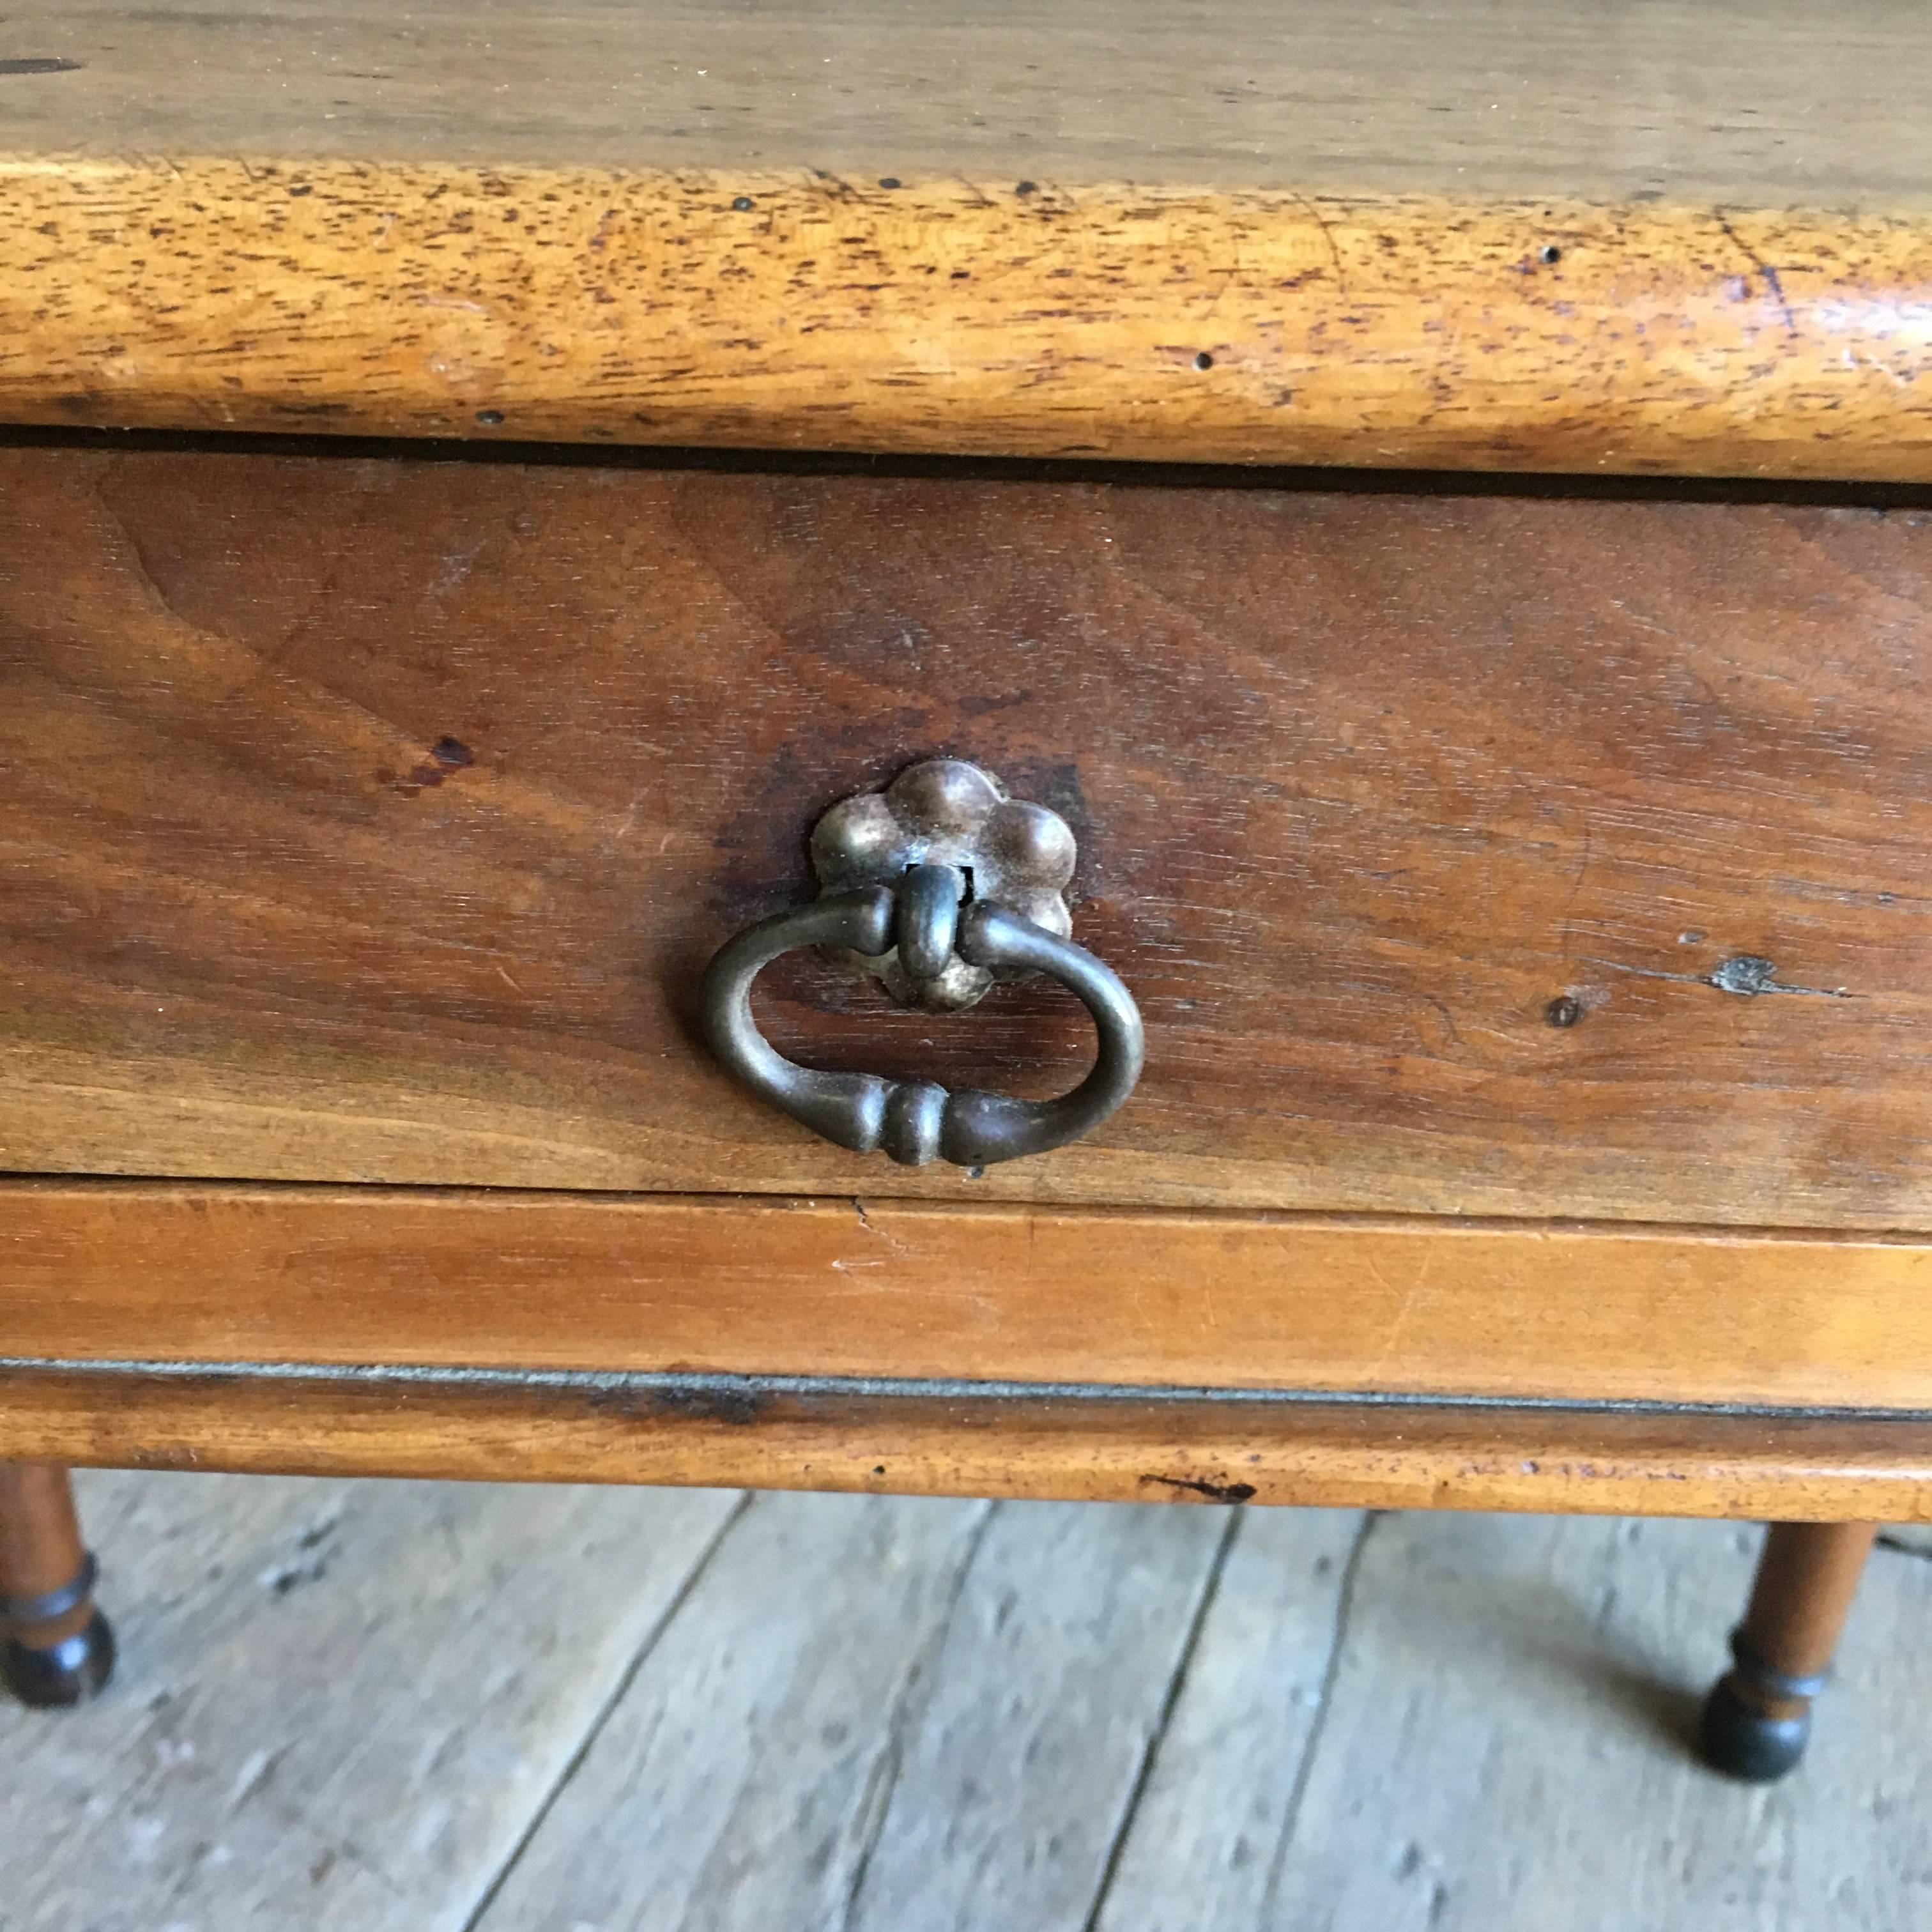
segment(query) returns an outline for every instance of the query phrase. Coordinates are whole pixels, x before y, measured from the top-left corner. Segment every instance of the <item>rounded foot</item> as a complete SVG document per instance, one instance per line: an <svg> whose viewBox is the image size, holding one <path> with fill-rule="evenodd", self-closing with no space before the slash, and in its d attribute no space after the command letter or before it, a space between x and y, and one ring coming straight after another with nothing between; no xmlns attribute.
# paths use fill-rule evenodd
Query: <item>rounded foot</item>
<svg viewBox="0 0 1932 1932"><path fill-rule="evenodd" d="M1712 1767L1732 1778L1753 1783L1766 1783L1780 1778L1793 1768L1802 1757L1811 1730L1810 1709L1795 1716L1777 1719L1766 1715L1737 1696L1727 1676L1714 1686L1704 1707L1700 1738L1702 1756Z"/></svg>
<svg viewBox="0 0 1932 1932"><path fill-rule="evenodd" d="M86 1701L103 1690L111 1675L116 1652L112 1630L105 1617L97 1610L86 1627L50 1648L38 1648L10 1640L0 1649L0 1682L24 1704L37 1708L69 1706Z"/></svg>

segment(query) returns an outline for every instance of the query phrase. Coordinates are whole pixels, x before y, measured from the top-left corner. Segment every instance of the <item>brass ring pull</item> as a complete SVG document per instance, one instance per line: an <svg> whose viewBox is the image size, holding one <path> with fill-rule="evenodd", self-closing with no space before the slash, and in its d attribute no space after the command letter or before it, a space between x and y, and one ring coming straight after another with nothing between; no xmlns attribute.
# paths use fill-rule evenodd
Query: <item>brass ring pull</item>
<svg viewBox="0 0 1932 1932"><path fill-rule="evenodd" d="M961 904L964 880L950 865L910 866L896 884L839 892L753 925L725 944L706 968L701 996L704 1027L710 1047L732 1073L779 1109L836 1144L862 1154L883 1146L894 1161L916 1166L939 1158L974 1168L1057 1148L1081 1137L1112 1114L1132 1091L1144 1063L1144 1029L1133 1000L1118 977L1090 952L987 899ZM951 1092L938 1084L807 1069L780 1055L760 1034L751 1009L752 984L764 967L784 952L810 944L844 947L875 961L896 947L900 968L916 980L936 978L955 956L988 972L1042 970L1059 980L1085 1004L1097 1027L1100 1051L1093 1070L1070 1093L1040 1102L970 1089Z"/></svg>

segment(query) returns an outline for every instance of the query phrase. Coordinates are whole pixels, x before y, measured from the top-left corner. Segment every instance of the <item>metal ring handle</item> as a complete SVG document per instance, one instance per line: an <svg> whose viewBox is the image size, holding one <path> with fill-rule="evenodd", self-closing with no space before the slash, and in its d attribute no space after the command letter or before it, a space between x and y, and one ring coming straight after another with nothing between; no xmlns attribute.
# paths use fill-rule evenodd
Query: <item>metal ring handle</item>
<svg viewBox="0 0 1932 1932"><path fill-rule="evenodd" d="M1090 952L992 903L977 901L958 911L957 951L974 966L1040 970L1058 979L1084 1002L1096 1022L1100 1046L1094 1068L1070 1094L1046 1101L804 1067L778 1054L760 1034L750 1008L752 982L763 968L784 952L810 944L842 946L876 958L892 946L896 927L907 914L890 888L879 886L837 895L754 924L725 944L707 967L700 992L704 1029L710 1048L733 1074L779 1109L838 1145L861 1154L881 1147L899 1163L922 1166L937 1157L972 1168L1058 1148L1083 1136L1116 1112L1136 1086L1144 1058L1144 1030L1136 1004L1118 977ZM930 908L920 904L908 922L929 932Z"/></svg>

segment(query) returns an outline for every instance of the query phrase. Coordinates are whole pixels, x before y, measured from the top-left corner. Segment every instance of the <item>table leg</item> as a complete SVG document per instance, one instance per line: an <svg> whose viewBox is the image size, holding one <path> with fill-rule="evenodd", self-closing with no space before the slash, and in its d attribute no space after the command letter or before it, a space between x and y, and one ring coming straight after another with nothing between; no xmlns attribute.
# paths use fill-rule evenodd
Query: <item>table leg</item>
<svg viewBox="0 0 1932 1932"><path fill-rule="evenodd" d="M0 1462L0 1682L25 1703L38 1706L72 1705L92 1696L106 1683L116 1651L111 1629L93 1602L94 1563L82 1543L68 1472L54 1466Z"/></svg>
<svg viewBox="0 0 1932 1932"><path fill-rule="evenodd" d="M1744 1621L1731 1638L1735 1665L1714 1687L1705 1708L1702 1736L1702 1754L1714 1767L1737 1778L1762 1783L1782 1777L1800 1760L1810 1735L1812 1703L1822 1687L1875 1534L1870 1524L1781 1522L1769 1526Z"/></svg>

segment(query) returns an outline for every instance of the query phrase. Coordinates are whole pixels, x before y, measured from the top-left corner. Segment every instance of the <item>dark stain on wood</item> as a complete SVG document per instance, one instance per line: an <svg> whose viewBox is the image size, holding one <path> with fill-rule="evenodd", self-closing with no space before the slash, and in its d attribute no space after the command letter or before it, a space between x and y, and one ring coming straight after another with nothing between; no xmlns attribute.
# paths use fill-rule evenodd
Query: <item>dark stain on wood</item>
<svg viewBox="0 0 1932 1932"><path fill-rule="evenodd" d="M764 1391L749 1384L728 1380L716 1380L687 1386L658 1384L644 1390L613 1388L601 1390L592 1399L596 1406L644 1417L745 1426L757 1424L765 1414L770 1399Z"/></svg>
<svg viewBox="0 0 1932 1932"><path fill-rule="evenodd" d="M1140 1479L1144 1484L1166 1487L1174 1491L1196 1495L1208 1502L1225 1505L1238 1505L1249 1502L1258 1493L1256 1486L1246 1482L1215 1482L1203 1478L1178 1478L1148 1474Z"/></svg>
<svg viewBox="0 0 1932 1932"><path fill-rule="evenodd" d="M406 774L399 775L387 767L378 767L377 780L406 796L416 796L422 790L440 786L453 772L468 768L475 763L474 754L468 747L454 737L443 736L431 746L428 754Z"/></svg>

